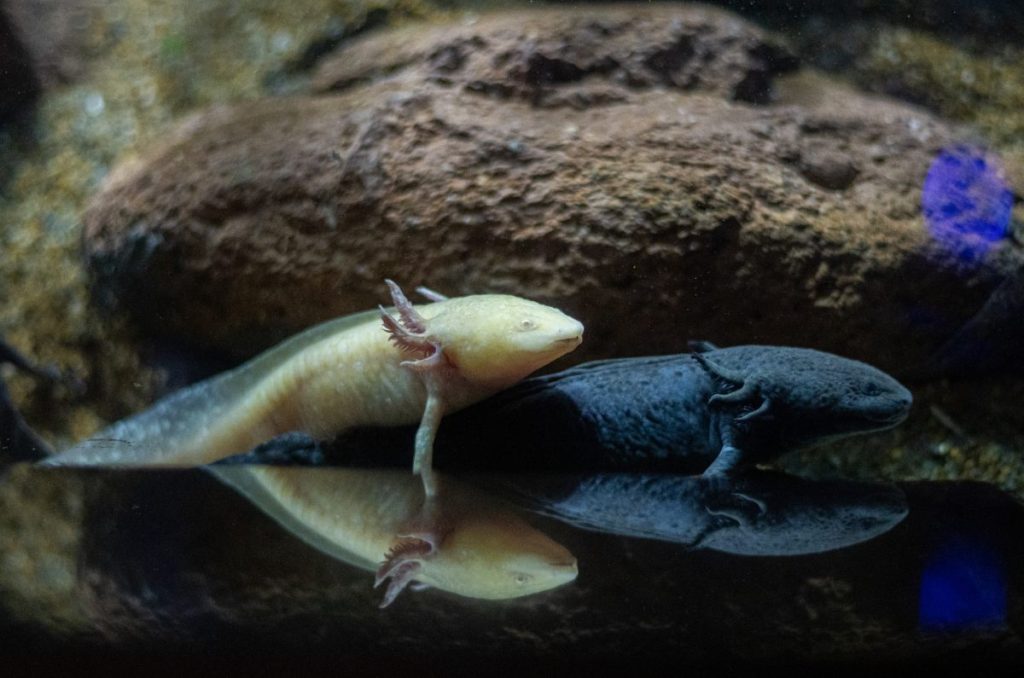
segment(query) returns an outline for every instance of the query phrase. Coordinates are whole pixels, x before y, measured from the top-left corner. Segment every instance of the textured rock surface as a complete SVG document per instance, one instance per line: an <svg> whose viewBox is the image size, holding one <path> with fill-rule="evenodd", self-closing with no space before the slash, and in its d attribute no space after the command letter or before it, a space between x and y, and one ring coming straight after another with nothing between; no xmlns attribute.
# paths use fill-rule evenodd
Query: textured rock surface
<svg viewBox="0 0 1024 678"><path fill-rule="evenodd" d="M829 70L838 71L865 89L919 104L951 120L967 121L985 133L987 139L999 144L1002 150L1014 149L1018 155L1022 153L1024 126L1024 41L1014 40L996 50L988 43L981 47L966 40L860 21L851 21L840 25L825 22L813 24L800 33L798 48L806 60Z"/></svg>
<svg viewBox="0 0 1024 678"><path fill-rule="evenodd" d="M486 15L448 24L407 26L382 37L362 41L322 64L313 85L317 90L339 90L399 71L412 72L418 79L500 97L524 100L543 108L563 106L582 108L628 100L628 89L645 89L656 86L688 91L699 90L754 104L770 101L773 76L797 68L796 58L781 43L737 17L703 7L678 5L664 8L625 7L606 9L588 7L580 11L526 11Z"/></svg>
<svg viewBox="0 0 1024 678"><path fill-rule="evenodd" d="M809 345L868 360L895 371L918 365L978 310L1006 273L1024 261L1020 246L1005 242L984 266L968 268L931 242L919 214L920 186L935 152L956 140L957 132L915 109L856 93L806 75L787 82L771 105L773 75L794 65L781 46L731 15L700 8L663 5L641 8L511 14L450 26L412 28L359 41L322 67L316 83L330 94L208 110L186 121L165 144L114 173L85 216L85 247L100 295L123 302L153 328L237 352L249 352L323 318L369 307L381 300L383 276L452 293L507 291L558 304L583 320L589 329L584 349L575 357L680 351L689 337L708 337L725 344L755 342Z"/></svg>

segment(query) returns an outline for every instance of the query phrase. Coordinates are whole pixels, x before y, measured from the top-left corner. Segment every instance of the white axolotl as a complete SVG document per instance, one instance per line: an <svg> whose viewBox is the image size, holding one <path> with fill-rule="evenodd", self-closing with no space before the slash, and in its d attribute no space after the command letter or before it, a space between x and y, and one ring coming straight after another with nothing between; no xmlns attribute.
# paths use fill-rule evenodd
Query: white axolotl
<svg viewBox="0 0 1024 678"><path fill-rule="evenodd" d="M427 499L436 495L436 482L431 466L433 442L442 416L477 402L513 384L576 347L582 342L583 324L554 308L511 295L473 295L449 299L425 289L421 291L434 302L414 307L394 282L387 280L395 309L363 312L329 321L295 336L237 368L169 395L146 411L116 423L100 433L42 462L49 466L188 466L206 464L247 450L283 433L299 431L324 441L351 427L418 423L413 471L422 475Z"/></svg>

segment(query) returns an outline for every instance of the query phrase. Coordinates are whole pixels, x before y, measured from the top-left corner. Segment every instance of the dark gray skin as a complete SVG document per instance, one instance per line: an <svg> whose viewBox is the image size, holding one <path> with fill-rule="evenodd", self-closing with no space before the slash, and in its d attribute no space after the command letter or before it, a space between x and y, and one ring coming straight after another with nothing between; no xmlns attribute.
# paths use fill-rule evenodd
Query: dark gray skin
<svg viewBox="0 0 1024 678"><path fill-rule="evenodd" d="M810 349L764 346L742 346L720 349L701 342L692 354L608 360L584 364L556 374L532 378L492 398L444 419L435 446L435 464L448 470L527 471L655 471L725 475L744 466L768 461L787 452L842 437L890 428L905 419L912 401L910 392L890 376L866 364ZM347 433L326 448L328 463L381 466L406 464L412 429L361 429Z"/></svg>
<svg viewBox="0 0 1024 678"><path fill-rule="evenodd" d="M699 476L632 474L589 474L581 476L503 476L478 479L481 483L513 498L530 509L587 530L664 541L740 555L769 556L790 556L825 552L861 543L888 532L905 518L908 512L905 494L894 485L835 480L811 481L775 472L752 470L738 474L723 483L707 483Z"/></svg>
<svg viewBox="0 0 1024 678"><path fill-rule="evenodd" d="M864 363L808 349L756 346L743 346L724 349L704 346L692 355L710 379L707 427L719 452L704 474L728 473L743 464L765 461L783 452L802 448L853 435L891 428L906 419L912 402L912 394L892 377Z"/></svg>
<svg viewBox="0 0 1024 678"><path fill-rule="evenodd" d="M788 556L827 552L861 543L888 532L905 518L908 510L904 493L894 485L838 480L811 481L776 472L753 469L715 478L712 482L699 475L624 473L586 474L501 474L469 476L472 481L526 508L586 530L678 543L694 549L709 549L738 555ZM222 460L216 464L272 464L322 466L325 458L320 444L303 434L284 434L242 455Z"/></svg>

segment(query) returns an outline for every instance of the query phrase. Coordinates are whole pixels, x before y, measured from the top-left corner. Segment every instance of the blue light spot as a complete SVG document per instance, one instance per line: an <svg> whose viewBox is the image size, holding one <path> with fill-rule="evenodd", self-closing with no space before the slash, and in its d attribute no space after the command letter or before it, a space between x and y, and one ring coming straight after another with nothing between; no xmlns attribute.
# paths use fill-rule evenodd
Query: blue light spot
<svg viewBox="0 0 1024 678"><path fill-rule="evenodd" d="M989 155L982 149L963 145L940 151L929 169L923 186L921 204L925 220L931 234L942 246L965 262L977 262L999 241L1008 237L1013 200L1013 194L1007 183L1004 170L996 157Z"/></svg>
<svg viewBox="0 0 1024 678"><path fill-rule="evenodd" d="M919 625L923 631L959 631L983 628L1005 628L1007 613L1007 589L1005 571L1001 558L990 546L973 539L953 537L933 553L922 574L919 607Z"/></svg>

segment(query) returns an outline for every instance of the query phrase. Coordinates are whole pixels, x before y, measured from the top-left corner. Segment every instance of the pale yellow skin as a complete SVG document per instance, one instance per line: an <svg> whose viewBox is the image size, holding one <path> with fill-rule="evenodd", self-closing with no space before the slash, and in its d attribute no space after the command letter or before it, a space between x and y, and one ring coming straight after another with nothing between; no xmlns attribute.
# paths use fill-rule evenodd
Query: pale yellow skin
<svg viewBox="0 0 1024 678"><path fill-rule="evenodd" d="M296 468L257 466L215 466L208 469L244 495L293 534L326 554L367 570L375 570L386 557L406 523L417 514L424 499L421 485L415 477L404 472L326 468ZM568 550L528 524L491 497L442 475L438 477L444 505L438 516L445 534L429 557L415 560L420 565L414 581L462 596L484 599L507 599L545 591L573 581L577 575L576 559Z"/></svg>
<svg viewBox="0 0 1024 678"><path fill-rule="evenodd" d="M429 449L441 414L459 410L517 382L535 370L577 347L582 339L583 325L556 309L509 295L471 295L414 307L427 323L424 337L443 349L444 369L431 371L435 387L429 408L424 376L402 363L417 359L390 342L377 310L329 321L298 335L235 369L171 395L144 412L115 424L99 434L46 461L46 465L187 466L210 463L243 451L285 432L302 431L324 441L353 426L412 424L422 418L423 441L417 441L417 460L429 462Z"/></svg>

